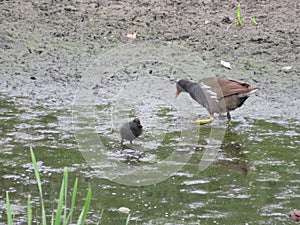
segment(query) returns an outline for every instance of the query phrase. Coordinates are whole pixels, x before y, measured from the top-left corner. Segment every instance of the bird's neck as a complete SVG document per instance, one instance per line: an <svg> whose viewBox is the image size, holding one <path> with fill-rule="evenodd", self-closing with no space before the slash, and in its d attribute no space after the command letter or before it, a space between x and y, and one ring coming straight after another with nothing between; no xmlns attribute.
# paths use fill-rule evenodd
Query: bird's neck
<svg viewBox="0 0 300 225"><path fill-rule="evenodd" d="M183 84L185 85L182 87L186 92L190 92L194 86L195 85L197 84L189 81L187 81Z"/></svg>

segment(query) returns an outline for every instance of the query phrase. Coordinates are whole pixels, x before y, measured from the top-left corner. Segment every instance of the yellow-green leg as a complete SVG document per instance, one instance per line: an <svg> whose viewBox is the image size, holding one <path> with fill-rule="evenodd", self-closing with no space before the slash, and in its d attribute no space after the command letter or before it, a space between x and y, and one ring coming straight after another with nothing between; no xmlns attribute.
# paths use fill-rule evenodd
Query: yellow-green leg
<svg viewBox="0 0 300 225"><path fill-rule="evenodd" d="M227 112L228 123L227 121L228 125L229 125L233 124L231 122L231 116L229 112Z"/></svg>
<svg viewBox="0 0 300 225"><path fill-rule="evenodd" d="M197 120L196 122L200 125L202 125L210 123L214 120L214 118L213 114L210 114L210 118L205 120Z"/></svg>

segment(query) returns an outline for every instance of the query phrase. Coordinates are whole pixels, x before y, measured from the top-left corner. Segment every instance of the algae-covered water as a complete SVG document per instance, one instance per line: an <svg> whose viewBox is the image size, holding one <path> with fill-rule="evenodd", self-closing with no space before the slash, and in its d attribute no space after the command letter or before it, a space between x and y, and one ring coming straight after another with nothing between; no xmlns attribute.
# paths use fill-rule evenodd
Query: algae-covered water
<svg viewBox="0 0 300 225"><path fill-rule="evenodd" d="M78 211L83 204L89 183L92 187L93 195L88 221L92 224L99 220L104 224L124 224L128 216L116 210L122 206L130 209L131 217L130 224L260 224L279 224L288 222L288 213L299 207L299 155L299 118L287 119L280 117L266 116L262 118L254 114L244 117L244 113L252 105L246 103L243 110L232 113L234 123L228 127L221 116L211 125L200 126L192 122L194 118L207 116L206 112L199 109L202 115L192 114L186 118L176 111L176 100L171 104L152 98L143 101L134 114L140 116L145 129L143 136L135 141L131 148L145 153L141 158L129 158L121 154L120 140L118 134L118 126L111 122L110 105L95 105L98 115L96 120L85 119L87 127L97 124L92 130L85 127L84 132L97 132L97 141L86 135L87 140L96 141L88 144L91 149L84 149L86 142L77 139L84 139L80 132L74 128L74 124L85 120L72 120L72 112L67 110L50 110L42 106L38 107L26 104L26 99L1 95L1 180L1 222L6 223L5 191L9 191L15 221L23 224L26 220L27 195L31 195L33 212L37 219L41 214L38 190L35 180L28 147L33 146L39 165L48 215L55 209L64 167L68 167L71 187L75 177L79 177ZM209 152L214 154L210 156L208 167L199 167L205 154L209 156ZM257 96L252 96L249 102L255 104ZM213 141L216 133L222 140ZM117 115L129 115L125 112L117 111ZM90 154L96 160L92 162L86 154ZM189 103L188 96L183 95L182 99ZM191 124L182 126L182 122L186 123L189 119ZM178 157L168 158L175 153ZM158 162L167 164L159 167Z"/></svg>

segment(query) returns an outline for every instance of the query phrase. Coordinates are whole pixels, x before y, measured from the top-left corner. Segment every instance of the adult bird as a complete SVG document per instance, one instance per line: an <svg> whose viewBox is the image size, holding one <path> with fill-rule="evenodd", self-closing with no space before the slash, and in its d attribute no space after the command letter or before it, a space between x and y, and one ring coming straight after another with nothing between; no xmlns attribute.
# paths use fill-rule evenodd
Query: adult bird
<svg viewBox="0 0 300 225"><path fill-rule="evenodd" d="M230 123L231 119L230 112L243 105L243 104L249 96L251 94L255 92L258 88L253 87L246 83L240 83L240 82L223 78L210 77L208 78L204 78L200 80L196 83L186 80L179 80L176 85L177 90L175 95L178 96L181 92L185 92L189 93L192 98L205 108L207 109L210 114L210 119L202 120L197 121L200 125L209 123L213 121L214 117L214 113L227 113L228 122Z"/></svg>
<svg viewBox="0 0 300 225"><path fill-rule="evenodd" d="M129 122L126 123L121 126L120 131L121 141L121 145L123 145L124 138L125 139L130 141L130 144L132 144L132 140L136 139L137 137L141 135L143 131L142 129L143 127L141 123L139 118L135 118L133 121Z"/></svg>

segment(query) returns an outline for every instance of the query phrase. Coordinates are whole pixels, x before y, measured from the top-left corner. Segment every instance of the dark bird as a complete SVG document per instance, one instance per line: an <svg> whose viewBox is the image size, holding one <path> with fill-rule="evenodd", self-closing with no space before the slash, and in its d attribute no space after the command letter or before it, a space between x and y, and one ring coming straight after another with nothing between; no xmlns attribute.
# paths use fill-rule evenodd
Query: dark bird
<svg viewBox="0 0 300 225"><path fill-rule="evenodd" d="M258 89L245 83L241 83L237 81L220 78L211 77L201 79L198 83L194 83L186 80L179 80L176 85L177 90L175 95L178 96L181 92L185 92L189 93L192 98L205 108L207 109L210 114L210 119L204 120L198 120L197 122L202 125L212 122L214 118L214 113L227 113L228 122L230 123L231 119L229 112L243 105L243 104L249 96L251 94L255 92Z"/></svg>
<svg viewBox="0 0 300 225"><path fill-rule="evenodd" d="M132 140L133 140L142 134L143 130L142 131L143 126L142 126L140 121L139 118L135 118L133 121L123 124L120 129L121 141L121 145L123 145L124 138L125 139L130 141L130 144L132 144Z"/></svg>

